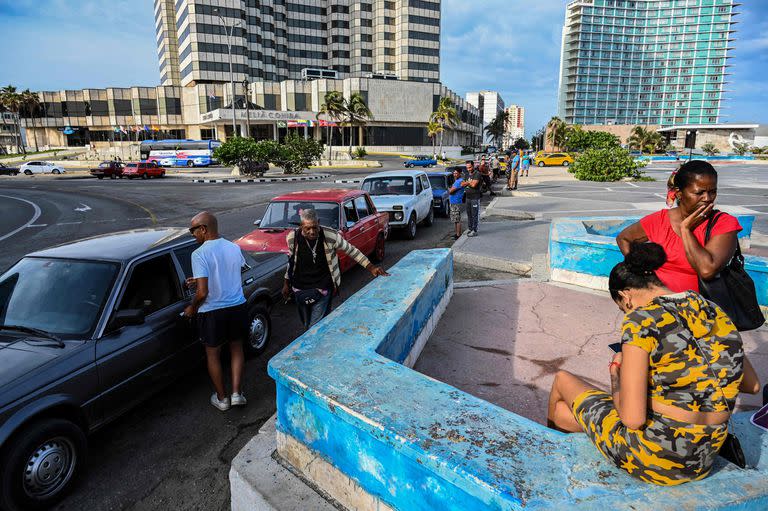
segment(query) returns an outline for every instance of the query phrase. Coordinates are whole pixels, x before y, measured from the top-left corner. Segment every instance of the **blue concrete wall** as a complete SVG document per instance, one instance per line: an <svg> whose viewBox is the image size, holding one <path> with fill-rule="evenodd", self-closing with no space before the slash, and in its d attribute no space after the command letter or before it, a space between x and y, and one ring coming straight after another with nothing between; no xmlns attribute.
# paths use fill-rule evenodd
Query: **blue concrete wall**
<svg viewBox="0 0 768 511"><path fill-rule="evenodd" d="M560 269L591 276L608 277L612 268L624 259L615 241L615 237L627 226L639 220L639 217L595 217L593 218L564 218L556 219L551 223L549 250L551 270ZM768 306L768 262L765 258L746 255L745 260L745 267L755 283L759 303L764 306ZM746 215L736 215L743 229L739 234L740 239L751 237L754 216Z"/></svg>
<svg viewBox="0 0 768 511"><path fill-rule="evenodd" d="M402 510L451 510L638 509L768 509L768 453L768 436L745 424L745 415L737 418L737 429L750 447L749 461L759 468L745 472L719 463L710 479L673 488L656 487L636 481L604 460L584 435L563 435L400 365L452 285L452 262L450 250L414 251L390 269L391 277L376 279L270 361L269 374L277 381L277 429L295 438L390 506Z"/></svg>

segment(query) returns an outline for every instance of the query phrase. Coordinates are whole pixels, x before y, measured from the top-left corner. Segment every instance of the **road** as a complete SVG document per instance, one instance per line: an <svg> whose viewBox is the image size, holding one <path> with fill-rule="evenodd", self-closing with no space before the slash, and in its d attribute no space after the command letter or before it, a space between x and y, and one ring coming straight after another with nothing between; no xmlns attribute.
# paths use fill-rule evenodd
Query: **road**
<svg viewBox="0 0 768 511"><path fill-rule="evenodd" d="M244 392L249 401L248 407L221 413L208 404L211 388L204 366L192 368L188 375L120 419L92 435L89 440L88 475L80 479L73 492L55 509L180 509L229 510L229 462L275 410L275 384L266 373L267 361L302 332L295 309L288 305L279 305L273 313L273 337L267 352L247 362ZM207 209L218 215L223 236L232 239L253 230L253 220L261 217L270 198L288 191L332 186L332 179L321 182L238 184L196 184L184 179L137 181L118 180L31 178L16 176L21 179L0 179L0 269L4 270L26 253L56 244L103 233L155 226L185 226L196 212ZM396 235L388 242L384 266L389 267L411 250L452 245L452 224L439 217L431 228L420 227L415 241L407 241ZM370 274L358 267L343 276L341 299L346 299L370 281ZM364 175L370 171L342 171L337 177L353 177Z"/></svg>

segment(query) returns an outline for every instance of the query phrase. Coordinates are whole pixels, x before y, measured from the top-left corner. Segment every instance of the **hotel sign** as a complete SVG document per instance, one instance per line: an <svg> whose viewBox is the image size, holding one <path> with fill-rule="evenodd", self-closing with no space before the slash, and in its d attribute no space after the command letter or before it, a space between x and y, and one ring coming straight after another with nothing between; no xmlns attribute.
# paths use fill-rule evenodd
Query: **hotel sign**
<svg viewBox="0 0 768 511"><path fill-rule="evenodd" d="M247 117L253 122L266 121L270 122L285 121L296 121L304 119L316 119L317 113L308 111L285 111L263 110L251 110L247 116L245 109L235 109L236 120L246 121ZM218 121L232 121L232 113L231 109L221 108L201 115L201 122L206 123Z"/></svg>

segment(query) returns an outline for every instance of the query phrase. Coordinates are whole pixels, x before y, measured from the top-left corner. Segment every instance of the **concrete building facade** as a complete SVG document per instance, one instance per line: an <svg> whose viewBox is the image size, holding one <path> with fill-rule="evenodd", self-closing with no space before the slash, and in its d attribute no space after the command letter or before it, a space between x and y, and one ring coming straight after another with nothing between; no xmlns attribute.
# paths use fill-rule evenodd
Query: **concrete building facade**
<svg viewBox="0 0 768 511"><path fill-rule="evenodd" d="M504 147L509 147L519 138L525 138L525 108L514 104L506 108L507 116L505 126Z"/></svg>
<svg viewBox="0 0 768 511"><path fill-rule="evenodd" d="M156 35L162 85L183 86L230 81L228 39L232 48L232 64L235 81L280 81L310 77L342 78L367 76L375 74L406 80L439 82L440 22L440 0L335 0L331 3L325 0L155 0Z"/></svg>
<svg viewBox="0 0 768 511"><path fill-rule="evenodd" d="M558 102L558 116L570 124L619 124L636 125L711 124L720 122L732 46L737 2L733 0L573 0L567 4L563 31Z"/></svg>
<svg viewBox="0 0 768 511"><path fill-rule="evenodd" d="M478 109L482 123L481 128L482 137L481 142L484 145L495 144L494 140L486 133L485 129L499 113L503 111L505 107L504 100L498 92L494 91L480 91L478 92L470 92L466 93L466 101L471 105Z"/></svg>

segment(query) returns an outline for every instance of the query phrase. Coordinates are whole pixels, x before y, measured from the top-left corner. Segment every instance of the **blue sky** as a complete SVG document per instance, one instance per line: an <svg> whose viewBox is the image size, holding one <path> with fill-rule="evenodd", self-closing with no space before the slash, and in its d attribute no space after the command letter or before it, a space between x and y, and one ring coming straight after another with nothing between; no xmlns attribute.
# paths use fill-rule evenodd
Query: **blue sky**
<svg viewBox="0 0 768 511"><path fill-rule="evenodd" d="M35 90L56 90L158 84L159 77L155 43L152 0L0 0L0 31L3 35L3 50L0 54L0 83ZM442 0L442 81L458 93L482 89L499 90L506 102L522 105L527 109L526 131L529 135L543 125L556 111L560 42L565 0ZM729 97L722 112L724 122L752 121L768 123L768 0L743 0L738 21Z"/></svg>

